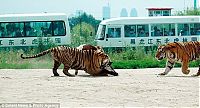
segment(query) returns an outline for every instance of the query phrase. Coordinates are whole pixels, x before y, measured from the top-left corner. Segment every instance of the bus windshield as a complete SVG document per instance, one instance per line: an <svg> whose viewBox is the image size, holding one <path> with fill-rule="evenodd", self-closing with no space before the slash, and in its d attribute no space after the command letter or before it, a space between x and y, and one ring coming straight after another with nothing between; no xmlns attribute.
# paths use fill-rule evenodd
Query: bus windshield
<svg viewBox="0 0 200 108"><path fill-rule="evenodd" d="M97 32L97 40L104 40L105 36L106 25L99 25L99 28Z"/></svg>

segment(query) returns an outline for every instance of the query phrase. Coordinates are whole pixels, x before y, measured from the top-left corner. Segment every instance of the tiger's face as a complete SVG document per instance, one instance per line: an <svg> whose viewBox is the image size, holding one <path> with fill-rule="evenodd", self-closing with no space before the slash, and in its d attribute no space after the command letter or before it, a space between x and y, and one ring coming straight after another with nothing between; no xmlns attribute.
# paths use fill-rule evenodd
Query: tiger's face
<svg viewBox="0 0 200 108"><path fill-rule="evenodd" d="M103 69L107 68L107 70L109 66L110 67L112 63L108 55L104 53L101 53L102 60L101 67L99 68Z"/></svg>
<svg viewBox="0 0 200 108"><path fill-rule="evenodd" d="M115 76L118 76L118 74L111 65L112 65L112 63L108 55L103 53L102 54L101 56L103 57L102 62L100 67L102 71L103 72L108 73Z"/></svg>
<svg viewBox="0 0 200 108"><path fill-rule="evenodd" d="M166 56L165 46L161 45L163 46L159 46L156 53L155 57L157 60L161 60L165 58Z"/></svg>

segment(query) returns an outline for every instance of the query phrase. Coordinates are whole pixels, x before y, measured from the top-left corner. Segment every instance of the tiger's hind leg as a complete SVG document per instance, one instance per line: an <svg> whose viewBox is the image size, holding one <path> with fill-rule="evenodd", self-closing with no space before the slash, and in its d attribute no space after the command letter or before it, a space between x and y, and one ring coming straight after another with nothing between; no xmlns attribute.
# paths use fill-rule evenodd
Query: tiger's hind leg
<svg viewBox="0 0 200 108"><path fill-rule="evenodd" d="M182 64L182 73L187 75L188 73L189 75L190 70L188 70L188 67L189 61L183 61Z"/></svg>
<svg viewBox="0 0 200 108"><path fill-rule="evenodd" d="M58 67L62 64L61 63L55 60L54 59L54 63L53 72L54 76L59 76L59 74L57 72Z"/></svg>
<svg viewBox="0 0 200 108"><path fill-rule="evenodd" d="M165 71L164 72L159 74L160 75L167 75L169 72L174 66L175 62L169 61L167 61Z"/></svg>
<svg viewBox="0 0 200 108"><path fill-rule="evenodd" d="M74 77L76 76L71 74L67 71L71 68L69 66L65 65L64 66L63 73L68 76L73 77Z"/></svg>

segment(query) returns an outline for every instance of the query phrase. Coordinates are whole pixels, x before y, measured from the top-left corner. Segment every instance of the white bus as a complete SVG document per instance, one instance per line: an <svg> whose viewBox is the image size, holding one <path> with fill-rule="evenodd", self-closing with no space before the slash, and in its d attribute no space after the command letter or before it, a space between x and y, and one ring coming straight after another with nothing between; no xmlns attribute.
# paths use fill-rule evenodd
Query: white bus
<svg viewBox="0 0 200 108"><path fill-rule="evenodd" d="M103 20L100 24L98 28L96 42L97 40L97 45L99 45L103 47L126 47L145 46L154 46L158 44L165 44L169 42L176 42L180 41L184 42L191 41L199 41L200 37L200 16L161 16L159 17L128 17L116 18L105 20Z"/></svg>
<svg viewBox="0 0 200 108"><path fill-rule="evenodd" d="M66 45L71 44L70 31L67 15L63 13L42 13L40 14L10 14L0 15L0 47L4 47L21 46L36 46L40 42L44 43L42 44L47 44L51 42L52 42L57 45Z"/></svg>

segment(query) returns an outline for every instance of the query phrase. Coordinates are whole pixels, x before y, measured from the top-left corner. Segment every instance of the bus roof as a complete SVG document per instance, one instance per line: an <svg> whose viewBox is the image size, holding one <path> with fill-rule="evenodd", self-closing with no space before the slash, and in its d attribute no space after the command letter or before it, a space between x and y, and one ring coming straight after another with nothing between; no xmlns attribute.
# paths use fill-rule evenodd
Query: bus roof
<svg viewBox="0 0 200 108"><path fill-rule="evenodd" d="M144 24L159 23L185 23L183 22L192 23L200 23L200 16L158 16L154 17L121 17L115 18L104 20L99 24L106 25L113 24L113 25L117 24L115 25L120 24Z"/></svg>
<svg viewBox="0 0 200 108"><path fill-rule="evenodd" d="M4 14L0 15L0 22L13 22L28 21L50 21L55 19L56 20L62 20L67 18L67 15L64 13L31 13L29 14Z"/></svg>

